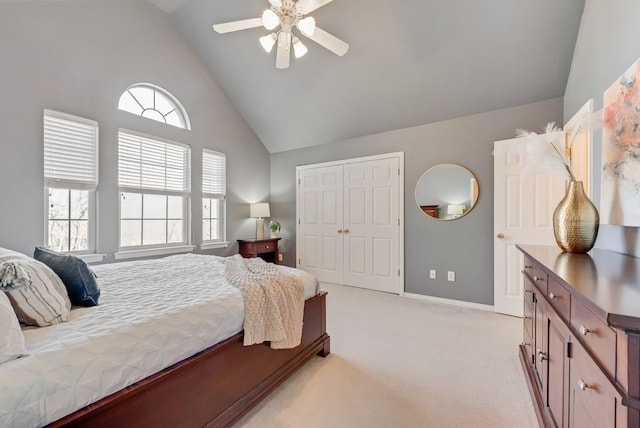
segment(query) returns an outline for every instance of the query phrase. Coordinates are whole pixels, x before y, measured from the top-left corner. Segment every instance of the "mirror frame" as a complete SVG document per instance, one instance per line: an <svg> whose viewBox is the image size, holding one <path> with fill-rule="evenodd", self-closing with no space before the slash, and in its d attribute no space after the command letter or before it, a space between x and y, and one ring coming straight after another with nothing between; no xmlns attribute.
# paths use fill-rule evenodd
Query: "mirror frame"
<svg viewBox="0 0 640 428"><path fill-rule="evenodd" d="M457 220L465 216L473 210L477 204L480 195L479 190L479 185L477 177L467 168L459 164L447 162L434 165L425 171L416 182L414 193L414 200L421 213L428 218L440 221L450 221ZM460 216L453 218L439 218L428 214L422 207L433 207L429 205L420 205L418 198L418 186L427 174L436 168L440 167L443 166L455 166L465 171L475 182L475 199L469 209Z"/></svg>

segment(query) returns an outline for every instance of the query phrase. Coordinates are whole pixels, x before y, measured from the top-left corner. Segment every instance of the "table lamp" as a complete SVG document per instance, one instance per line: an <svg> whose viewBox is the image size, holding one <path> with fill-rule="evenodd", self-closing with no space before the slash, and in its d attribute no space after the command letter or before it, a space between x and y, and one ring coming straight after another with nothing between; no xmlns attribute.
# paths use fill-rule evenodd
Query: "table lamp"
<svg viewBox="0 0 640 428"><path fill-rule="evenodd" d="M264 239L264 221L263 217L270 217L269 203L254 203L250 205L250 217L256 218L256 239Z"/></svg>
<svg viewBox="0 0 640 428"><path fill-rule="evenodd" d="M466 204L452 204L447 206L447 212L451 219L452 218L458 218L464 213L465 205Z"/></svg>

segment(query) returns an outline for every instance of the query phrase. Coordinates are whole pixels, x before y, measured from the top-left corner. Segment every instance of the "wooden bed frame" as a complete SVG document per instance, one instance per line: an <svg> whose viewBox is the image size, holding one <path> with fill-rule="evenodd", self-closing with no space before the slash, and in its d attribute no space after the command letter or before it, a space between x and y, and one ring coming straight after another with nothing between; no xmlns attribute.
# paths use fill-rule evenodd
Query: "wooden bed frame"
<svg viewBox="0 0 640 428"><path fill-rule="evenodd" d="M272 350L267 343L246 347L242 345L243 335L239 333L193 356L71 414L53 423L51 427L76 427L85 426L94 428L123 426L148 427L228 427L238 420L262 399L315 355L326 356L330 353L330 339L326 332L326 292L321 293L305 302L302 343L294 349Z"/></svg>

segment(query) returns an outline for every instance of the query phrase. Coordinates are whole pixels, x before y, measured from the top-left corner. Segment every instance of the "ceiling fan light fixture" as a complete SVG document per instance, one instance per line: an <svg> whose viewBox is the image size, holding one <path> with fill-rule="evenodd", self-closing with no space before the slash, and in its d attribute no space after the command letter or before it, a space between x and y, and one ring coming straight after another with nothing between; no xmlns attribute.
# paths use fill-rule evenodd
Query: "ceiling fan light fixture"
<svg viewBox="0 0 640 428"><path fill-rule="evenodd" d="M294 55L296 59L298 59L304 56L308 51L307 47L296 37L293 38L293 43Z"/></svg>
<svg viewBox="0 0 640 428"><path fill-rule="evenodd" d="M272 30L276 28L280 24L280 20L278 16L275 12L270 9L266 9L263 13L261 18L264 27L268 30Z"/></svg>
<svg viewBox="0 0 640 428"><path fill-rule="evenodd" d="M299 21L297 24L298 29L305 35L308 36L312 36L315 31L316 25L315 20L314 18L309 16Z"/></svg>
<svg viewBox="0 0 640 428"><path fill-rule="evenodd" d="M276 37L277 37L275 33L270 34L259 38L259 41L264 50L269 54L272 50L274 46L276 41Z"/></svg>

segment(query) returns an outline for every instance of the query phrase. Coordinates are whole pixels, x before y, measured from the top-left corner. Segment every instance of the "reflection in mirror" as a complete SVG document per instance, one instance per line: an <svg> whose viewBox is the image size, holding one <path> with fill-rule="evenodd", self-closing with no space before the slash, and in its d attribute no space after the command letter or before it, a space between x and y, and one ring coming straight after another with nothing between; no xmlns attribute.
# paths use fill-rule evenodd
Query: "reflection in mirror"
<svg viewBox="0 0 640 428"><path fill-rule="evenodd" d="M476 204L479 190L477 180L469 170L460 165L449 163L434 166L425 172L417 182L415 192L416 203L425 215L440 220L454 220L467 214Z"/></svg>

